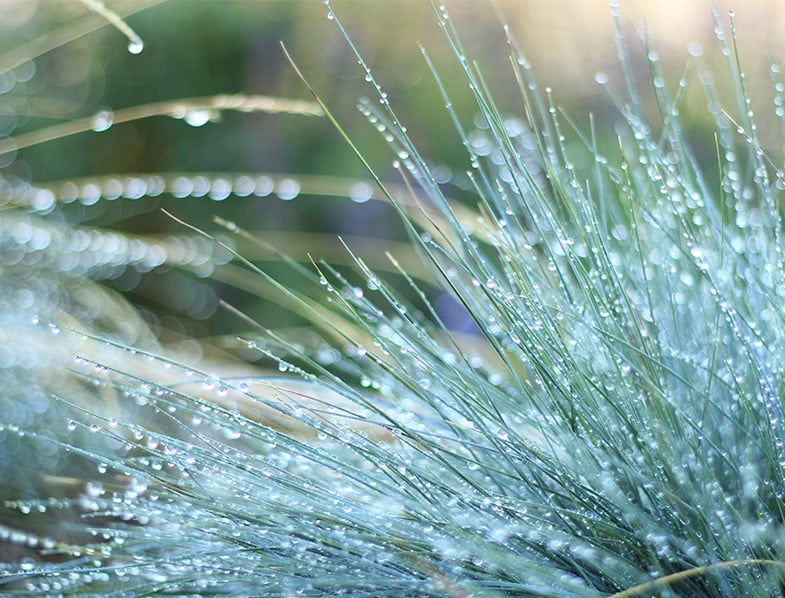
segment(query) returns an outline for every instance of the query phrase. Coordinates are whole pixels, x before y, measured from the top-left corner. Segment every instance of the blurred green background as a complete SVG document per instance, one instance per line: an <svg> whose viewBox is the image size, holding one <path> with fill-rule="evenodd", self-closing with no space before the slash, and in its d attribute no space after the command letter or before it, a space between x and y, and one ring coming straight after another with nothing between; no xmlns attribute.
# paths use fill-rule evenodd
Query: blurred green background
<svg viewBox="0 0 785 598"><path fill-rule="evenodd" d="M356 108L357 100L374 92L322 2L299 0L107 1L145 39L145 51L132 56L121 33L108 25L97 28L6 73L0 85L0 135L9 137L72 119L162 100L238 92L309 100L309 94L285 58L279 43L283 42L306 77L382 177L397 182L391 150ZM360 163L327 119L283 114L246 114L225 112L220 121L194 128L172 118L158 117L64 138L0 157L3 176L42 184L110 174L177 172L252 172L286 176L297 182L313 176L346 177L346 193L323 196L300 195L294 202L274 197L231 197L218 203L206 197L178 199L170 196L64 207L71 221L145 234L184 230L157 210L161 206L193 224L213 230L212 216L233 220L301 261L309 254L338 261L342 255L334 233L367 238L361 252L376 258L403 233L391 208L380 202L356 203L347 198L352 182L369 178ZM596 72L607 72L612 87L622 89L611 12L605 0L448 2L446 5L470 55L477 61L504 112L523 117L523 107L510 66L502 22L506 22L534 68L540 87L552 86L555 100L586 131L590 111L613 158L615 113L606 88L595 83ZM436 66L465 125L470 127L475 111L464 80L426 0L369 1L336 0L331 4L421 151L445 176L447 193L466 198L460 176L470 163L420 51L424 47ZM702 0L638 1L623 2L618 10L637 78L644 88L649 80L645 43L654 49L672 90L690 60L727 73L709 5ZM154 328L201 337L242 325L215 308L219 295L237 304L267 325L284 322L285 307L262 303L235 289L204 283L163 267L142 276L132 274L109 282L142 307ZM768 51L775 59L785 55L785 7L777 2L760 0L739 6L736 19L744 64L757 101L764 135L773 134L765 115L772 112ZM103 23L78 0L0 0L0 52L6 61L28 43L45 43L69 28ZM683 111L697 146L713 157L713 132L695 73ZM727 26L727 2L714 2L720 19ZM284 276L286 266L272 260L267 266L274 275ZM176 296L208 293L207 303Z"/></svg>

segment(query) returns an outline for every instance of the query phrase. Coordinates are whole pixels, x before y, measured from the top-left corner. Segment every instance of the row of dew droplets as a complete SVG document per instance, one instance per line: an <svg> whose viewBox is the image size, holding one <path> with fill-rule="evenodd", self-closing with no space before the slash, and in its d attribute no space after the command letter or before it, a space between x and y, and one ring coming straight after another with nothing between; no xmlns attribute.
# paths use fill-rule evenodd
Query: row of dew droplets
<svg viewBox="0 0 785 598"><path fill-rule="evenodd" d="M9 203L30 208L39 213L49 213L57 202L69 203L76 202L89 206L104 200L155 198L167 193L178 199L207 197L214 201L223 201L231 196L244 197L254 196L261 198L273 195L284 201L293 200L301 194L303 184L292 177L250 173L244 174L194 174L143 174L120 176L93 177L71 180L42 187L35 187L22 184L6 190L0 196L0 206ZM373 188L367 183L361 181L350 184L344 192L353 202L364 203L373 197Z"/></svg>
<svg viewBox="0 0 785 598"><path fill-rule="evenodd" d="M718 138L725 159L722 163L722 191L732 202L735 213L735 223L729 227L729 238L725 239L726 224L719 222L720 216L712 218L712 212L707 210L701 195L689 189L676 172L667 167L661 169L669 174L663 182L662 195L669 198L669 204L662 204L662 208L673 212L676 219L671 225L683 229L685 245L674 244L670 253L671 260L677 260L682 250L688 258L688 269L679 272L680 290L672 296L676 313L685 313L699 305L698 317L709 309L700 302L690 298L687 287L698 287L696 276L710 280L709 293L716 298L718 314L726 322L729 338L736 340L730 346L739 347L740 362L727 375L736 379L739 392L746 377L738 369L745 368L750 379L758 378L757 387L746 401L753 404L759 399L764 403L761 407L768 416L777 452L782 452L781 407L774 388L772 368L764 356L765 337L774 338L774 321L768 322L769 331L757 324L754 317L749 319L732 307L741 293L759 311L758 297L765 297L775 286L775 266L770 261L771 249L779 255L781 243L777 240L779 225L773 228L774 243L763 216L763 205L752 201L756 187L764 201L769 200L773 185L776 190L781 175L777 170L772 184L762 162L766 159L755 136L755 126L739 126L719 105L710 92L710 110L717 120ZM715 264L710 258L717 254L712 249L711 229L722 231L718 235L736 252L768 255L763 269L750 268L739 278L721 262ZM753 176L754 187L744 183L747 178L740 171L733 142L729 133L730 122L736 125L736 133L742 135L749 151L751 162L756 167ZM739 105L741 120L752 119L749 97L743 87L743 72L736 74L742 87ZM692 357L669 347L668 352L682 360ZM774 320L773 313L764 309L760 312L764 320ZM701 80L709 92L713 91L711 81ZM717 36L724 44L724 35L718 26ZM730 57L731 51L726 45L722 53ZM776 211L769 208L775 221L779 221ZM659 259L650 257L650 263L659 263ZM772 68L772 75L776 74L776 68ZM694 331L690 326L682 329ZM728 357L728 369L732 362Z"/></svg>
<svg viewBox="0 0 785 598"><path fill-rule="evenodd" d="M165 116L181 120L194 127L199 127L220 119L223 111L234 111L244 113L284 113L305 116L322 116L321 108L315 102L259 95L231 94L219 94L214 96L191 98L182 98L132 106L114 111L104 108L100 110L93 116L80 119L70 120L11 138L0 139L0 156L47 141L91 130L97 132L107 131L114 125L159 116ZM2 79L0 79L0 93L5 93Z"/></svg>
<svg viewBox="0 0 785 598"><path fill-rule="evenodd" d="M742 344L749 363L751 377L757 380L757 389L770 429L780 468L784 465L785 428L783 424L782 405L778 395L776 379L781 377L781 368L766 358L772 340L777 338L778 319L774 315L779 305L774 301L771 308L761 310L760 297L763 304L769 303L769 297L778 293L785 275L785 264L782 250L783 242L781 234L782 218L778 205L777 192L781 190L782 173L779 167L764 154L759 141L745 75L741 67L737 49L734 13L729 11L732 45L727 44L721 26L717 25L715 33L723 45L723 54L727 56L730 70L735 76L740 92L737 97L738 123L725 115L736 127L736 133L743 138L750 157L750 163L754 168L751 188L744 188L740 196L734 193L738 227L745 200L757 189L761 202L742 216L742 221L746 220L747 254L760 256L764 267L744 275L745 290L750 306L758 302L754 309L762 314L764 326L756 325L755 317L746 322L734 308L722 308L734 335ZM782 89L777 76L780 68L772 64L770 70L775 92L775 114L782 121L782 113L777 111ZM733 182L737 184L744 180L734 165L729 174L736 174ZM774 169L774 183L770 180L767 165Z"/></svg>
<svg viewBox="0 0 785 598"><path fill-rule="evenodd" d="M172 117L185 122L189 125L195 127L201 127L210 122L218 120L220 116L220 112L216 110L212 110L204 108L191 108L184 105L174 107L170 113ZM111 128L114 123L114 113L108 109L104 109L95 114L92 123L92 130L95 132L102 132Z"/></svg>
<svg viewBox="0 0 785 598"><path fill-rule="evenodd" d="M391 145L407 170L415 175L423 182L426 187L431 187L435 180L411 144L406 134L406 128L399 123L396 116L390 109L387 95L373 77L367 65L356 52L355 47L351 46L358 58L358 62L365 72L365 79L374 85L379 97L379 102L387 113L388 118L383 117L378 108L374 108L369 102L363 102L360 106L360 110ZM449 18L445 7L440 4L441 16L445 20ZM472 152L473 168L479 168L479 163ZM397 160L392 164L395 169L401 169L401 163ZM449 101L445 98L447 102L446 106L454 116ZM421 48L427 62L430 64L425 50ZM402 353L408 352L405 344L401 348ZM328 18L335 19L334 15L328 13ZM461 55L461 61L465 63L465 57ZM329 8L329 0L324 2ZM438 79L437 74L433 72L434 76ZM472 173L467 173L470 177Z"/></svg>
<svg viewBox="0 0 785 598"><path fill-rule="evenodd" d="M167 194L179 199L206 197L214 201L223 201L233 196L243 198L253 197L264 198L273 195L282 201L291 201L303 194L348 198L355 203L365 203L375 198L374 188L369 182L361 180L336 180L332 189L325 191L317 180L311 181L307 176L300 180L291 176L248 172L250 173L161 173L97 176L35 186L19 182L10 182L4 188L0 187L0 207L7 205L23 207L40 214L50 213L58 202L68 203L77 202L86 206L94 205L103 200L113 201L120 199L139 200L145 198L154 198Z"/></svg>
<svg viewBox="0 0 785 598"><path fill-rule="evenodd" d="M287 177L276 180L266 175L251 175L209 177L204 175L181 175L166 178L154 177L155 181L163 184L162 188L156 194L168 192L177 198L198 198L206 196L215 201L222 201L233 195L240 197L248 197L252 195L258 197L266 197L274 193L280 199L288 201L294 199L300 194L301 184L294 179Z"/></svg>
<svg viewBox="0 0 785 598"><path fill-rule="evenodd" d="M335 22L342 34L344 38L350 46L350 49L357 59L358 65L364 70L364 76L366 81L373 84L378 94L380 103L385 106L389 104L387 93L383 91L381 85L375 80L369 67L361 57L359 53L352 43L341 22L337 19L335 14L332 9L330 0L323 0L324 5L327 7L327 19Z"/></svg>

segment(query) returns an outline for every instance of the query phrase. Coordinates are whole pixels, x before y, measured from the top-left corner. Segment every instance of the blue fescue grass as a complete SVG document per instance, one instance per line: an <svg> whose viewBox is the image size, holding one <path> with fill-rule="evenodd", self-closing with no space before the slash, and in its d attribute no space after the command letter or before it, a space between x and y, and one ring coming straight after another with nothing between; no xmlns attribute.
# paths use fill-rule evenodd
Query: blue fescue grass
<svg viewBox="0 0 785 598"><path fill-rule="evenodd" d="M37 344L65 355L68 384L51 393L52 408L63 417L57 428L3 425L4 440L69 456L70 475L48 481L62 492L55 499L18 500L7 504L24 515L15 528L53 512L77 512L80 517L45 532L0 528L4 540L29 549L29 555L2 568L3 591L22 594L486 596L776 595L785 577L783 514L783 266L780 198L785 178L775 158L760 147L734 39L720 35L738 96L728 108L706 87L716 125L716 164L705 166L694 157L678 114L683 85L670 93L653 53L648 56L658 120L652 120L622 52L623 93L610 91L622 120L616 150L604 156L593 120L586 132L558 110L552 91L542 93L510 35L511 72L520 90L520 116L502 114L442 5L433 11L476 101L480 125L473 131L454 110L436 69L424 54L466 149L473 205L450 201L337 17L331 12L377 95L360 109L391 143L402 185L385 184L314 90L314 96L399 215L431 279L473 323L468 337L451 329L426 288L389 254L399 287L346 246L354 274L317 260L305 267L278 253L302 279L302 291L279 282L225 239L180 222L236 261L235 284L253 289L261 279L320 333L305 344L226 305L250 330L241 340L245 352L276 362L285 376L225 375L186 366L154 343L132 349L119 333L110 338L61 319L53 308L28 328ZM234 223L219 221L227 233L246 240L253 236ZM111 297L107 311L119 310L122 299ZM41 226L40 217L28 217L27 227Z"/></svg>

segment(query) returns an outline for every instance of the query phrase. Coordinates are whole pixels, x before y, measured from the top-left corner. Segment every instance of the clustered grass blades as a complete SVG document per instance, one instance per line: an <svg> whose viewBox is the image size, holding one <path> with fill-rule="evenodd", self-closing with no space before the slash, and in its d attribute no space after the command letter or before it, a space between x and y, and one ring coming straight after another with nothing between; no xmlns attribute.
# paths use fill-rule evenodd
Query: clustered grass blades
<svg viewBox="0 0 785 598"><path fill-rule="evenodd" d="M686 83L671 94L653 52L648 62L659 121L651 118L622 51L624 93L611 92L622 120L616 152L604 156L593 124L587 134L558 110L551 90L540 91L511 33L507 40L523 113L515 119L500 112L478 66L468 57L445 7L434 5L434 16L454 52L480 114L476 131L463 124L425 51L424 56L465 147L475 206L460 206L449 199L409 134L328 2L329 18L340 28L377 96L359 108L391 145L402 181L396 187L383 182L318 95L313 97L366 167L382 196L397 209L425 268L414 276L392 251L386 256L406 288L397 288L346 243L354 275L317 258L308 267L276 254L302 277L304 293L279 282L229 239L265 245L237 224L218 219L224 237L185 224L188 238L136 239L45 220L61 200L105 201L123 196L123 181L37 189L19 183L4 190L1 285L26 305L24 323L5 300L0 335L22 355L3 374L10 388L33 387L51 426L24 421L0 424L4 451L48 455L62 465L31 485L54 497L7 500L0 540L19 549L0 568L0 588L7 594L168 594L433 596L778 595L785 581L785 424L783 420L783 299L785 288L780 199L785 175L758 139L732 30L728 41L718 18L717 33L739 96L726 107L705 76L701 78L716 125L717 165L707 170L693 154L677 112ZM278 364L281 376L259 376L248 368L229 376L191 366L164 350L123 300L94 282L107 266L100 253L41 254L51 243L75 247L81 238L128 248L119 262L146 268L160 258L186 268L235 260L216 274L255 291L263 281L318 331L306 341L255 322L231 305L224 305L250 328L236 346ZM423 289L422 279L439 285L473 323L472 335L459 335ZM228 192L277 187L267 175L203 175L204 196L222 179ZM138 175L146 190L175 194L196 179L177 175ZM55 274L37 284L18 275L27 266ZM122 325L108 328L96 314L114 313ZM47 366L35 360L24 357L47 349ZM772 66L779 106L782 87Z"/></svg>

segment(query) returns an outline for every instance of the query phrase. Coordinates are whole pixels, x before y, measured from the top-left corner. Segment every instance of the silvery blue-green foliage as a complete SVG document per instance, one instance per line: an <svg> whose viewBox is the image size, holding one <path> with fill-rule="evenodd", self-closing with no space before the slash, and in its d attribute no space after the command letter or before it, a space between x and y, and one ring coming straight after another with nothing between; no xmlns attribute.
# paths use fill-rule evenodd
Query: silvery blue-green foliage
<svg viewBox="0 0 785 598"><path fill-rule="evenodd" d="M621 118L619 152L603 158L594 132L578 134L537 86L513 41L509 41L523 105L519 117L500 115L478 69L463 49L444 8L434 12L476 98L480 125L470 132L452 112L469 154L467 175L476 196L477 213L469 220L446 197L361 58L377 96L360 107L396 150L396 167L429 211L405 210L400 198L391 196L433 277L473 321L477 339L471 346L450 331L412 279L405 298L357 258L358 284L324 264L302 273L317 289L306 297L278 285L285 298L322 323L325 343L306 348L266 329L248 337L247 350L276 358L291 378L224 378L195 370L135 348L119 333L103 338L71 326L49 324L57 315L49 311L28 328L54 337L74 362L67 366L71 383L50 398L57 409L71 412L51 430L24 422L2 425L3 444L20 441L82 462L81 487L52 499L11 502L28 519L66 510L82 516L69 526L35 533L2 528L3 539L30 549L30 556L2 567L3 591L27 595L97 593L125 596L160 594L460 596L739 595L776 595L785 575L783 380L783 298L785 287L780 200L785 176L760 147L732 45L725 45L738 94L737 107L725 106L706 88L717 131L718 169L699 167L678 118L679 89L673 97L650 53L651 80L662 120L648 119L625 58L621 61L628 90L616 100ZM38 289L29 283L31 313L41 308L31 297L56 297L62 288ZM276 283L253 263L235 255L248 274ZM103 410L108 396L124 407ZM68 281L66 271L49 280Z"/></svg>

